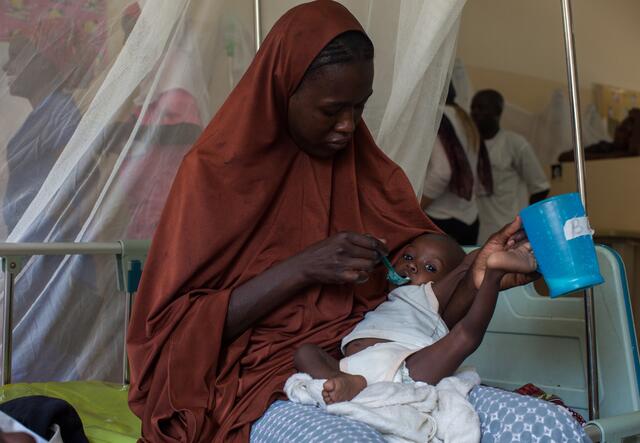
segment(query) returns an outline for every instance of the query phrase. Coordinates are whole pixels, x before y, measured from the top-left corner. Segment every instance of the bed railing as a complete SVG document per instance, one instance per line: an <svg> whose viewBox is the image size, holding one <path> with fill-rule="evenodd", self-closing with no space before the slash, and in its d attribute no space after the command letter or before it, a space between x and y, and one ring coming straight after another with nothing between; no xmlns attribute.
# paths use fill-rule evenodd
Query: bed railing
<svg viewBox="0 0 640 443"><path fill-rule="evenodd" d="M114 257L116 267L117 289L125 295L125 306L123 322L124 333L123 338L126 345L127 329L134 294L137 290L150 242L148 241L131 240L126 241L83 243L0 243L0 258L5 279L5 296L2 308L3 325L2 330L2 376L0 380L0 388L11 382L12 342L12 305L15 281L23 266L31 256L38 255L62 256L69 255L110 255ZM626 438L640 435L640 412L633 412L628 414L592 420L584 428L593 442L620 442ZM122 356L122 385L129 385L129 369L125 346Z"/></svg>
<svg viewBox="0 0 640 443"><path fill-rule="evenodd" d="M38 255L60 256L71 255L112 255L115 259L118 290L125 294L125 306L123 323L125 344L122 357L122 383L126 386L129 382L129 370L126 349L127 328L131 312L133 295L137 290L142 270L150 242L146 240L122 240L113 242L61 243L0 243L0 258L5 279L4 288L4 301L2 307L3 326L2 331L2 376L0 380L0 387L11 383L12 359L12 334L13 324L12 319L14 287L16 278L22 269L23 265L31 256Z"/></svg>

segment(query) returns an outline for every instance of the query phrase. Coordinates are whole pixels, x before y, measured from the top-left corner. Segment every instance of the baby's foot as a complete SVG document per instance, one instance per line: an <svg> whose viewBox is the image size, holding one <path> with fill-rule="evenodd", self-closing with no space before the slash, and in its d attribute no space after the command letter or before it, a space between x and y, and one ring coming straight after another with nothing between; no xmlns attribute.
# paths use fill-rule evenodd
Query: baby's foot
<svg viewBox="0 0 640 443"><path fill-rule="evenodd" d="M509 272L526 273L530 273L536 270L537 264L531 248L530 243L526 242L516 248L504 251L494 252L488 257L487 264L487 268Z"/></svg>
<svg viewBox="0 0 640 443"><path fill-rule="evenodd" d="M324 383L322 392L325 403L328 404L336 403L344 401L348 401L352 399L364 389L367 385L366 379L363 376L344 373L341 373L334 377L330 378Z"/></svg>

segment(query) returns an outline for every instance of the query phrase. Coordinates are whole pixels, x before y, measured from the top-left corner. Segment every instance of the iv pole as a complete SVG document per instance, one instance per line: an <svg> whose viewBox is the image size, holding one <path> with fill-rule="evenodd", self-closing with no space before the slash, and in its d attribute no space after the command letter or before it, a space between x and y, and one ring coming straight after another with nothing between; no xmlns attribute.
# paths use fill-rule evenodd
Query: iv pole
<svg viewBox="0 0 640 443"><path fill-rule="evenodd" d="M562 0L562 12L569 95L571 107L572 127L574 146L574 156L576 168L577 185L581 200L586 212L586 197L584 154L582 144L580 110L576 62L574 44L571 5L570 0ZM589 420L599 419L598 365L597 359L594 300L592 287L585 290L584 296L586 335L588 398L589 408Z"/></svg>

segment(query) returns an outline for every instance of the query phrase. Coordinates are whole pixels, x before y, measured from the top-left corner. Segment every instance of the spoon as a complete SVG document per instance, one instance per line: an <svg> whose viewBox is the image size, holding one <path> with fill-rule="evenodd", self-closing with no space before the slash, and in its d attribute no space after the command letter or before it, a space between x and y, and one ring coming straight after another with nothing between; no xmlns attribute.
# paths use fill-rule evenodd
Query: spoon
<svg viewBox="0 0 640 443"><path fill-rule="evenodd" d="M402 276L397 273L390 262L386 256L381 256L381 260L384 265L388 269L387 278L393 285L400 286L410 282L410 279Z"/></svg>

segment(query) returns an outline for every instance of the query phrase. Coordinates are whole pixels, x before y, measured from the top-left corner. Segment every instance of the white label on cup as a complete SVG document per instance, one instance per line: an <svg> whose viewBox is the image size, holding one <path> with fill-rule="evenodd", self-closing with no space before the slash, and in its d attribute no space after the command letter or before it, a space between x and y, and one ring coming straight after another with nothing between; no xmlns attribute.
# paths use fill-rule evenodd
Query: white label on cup
<svg viewBox="0 0 640 443"><path fill-rule="evenodd" d="M564 225L564 235L566 240L571 240L578 237L585 236L592 236L595 231L590 227L587 216L577 217L567 220Z"/></svg>

